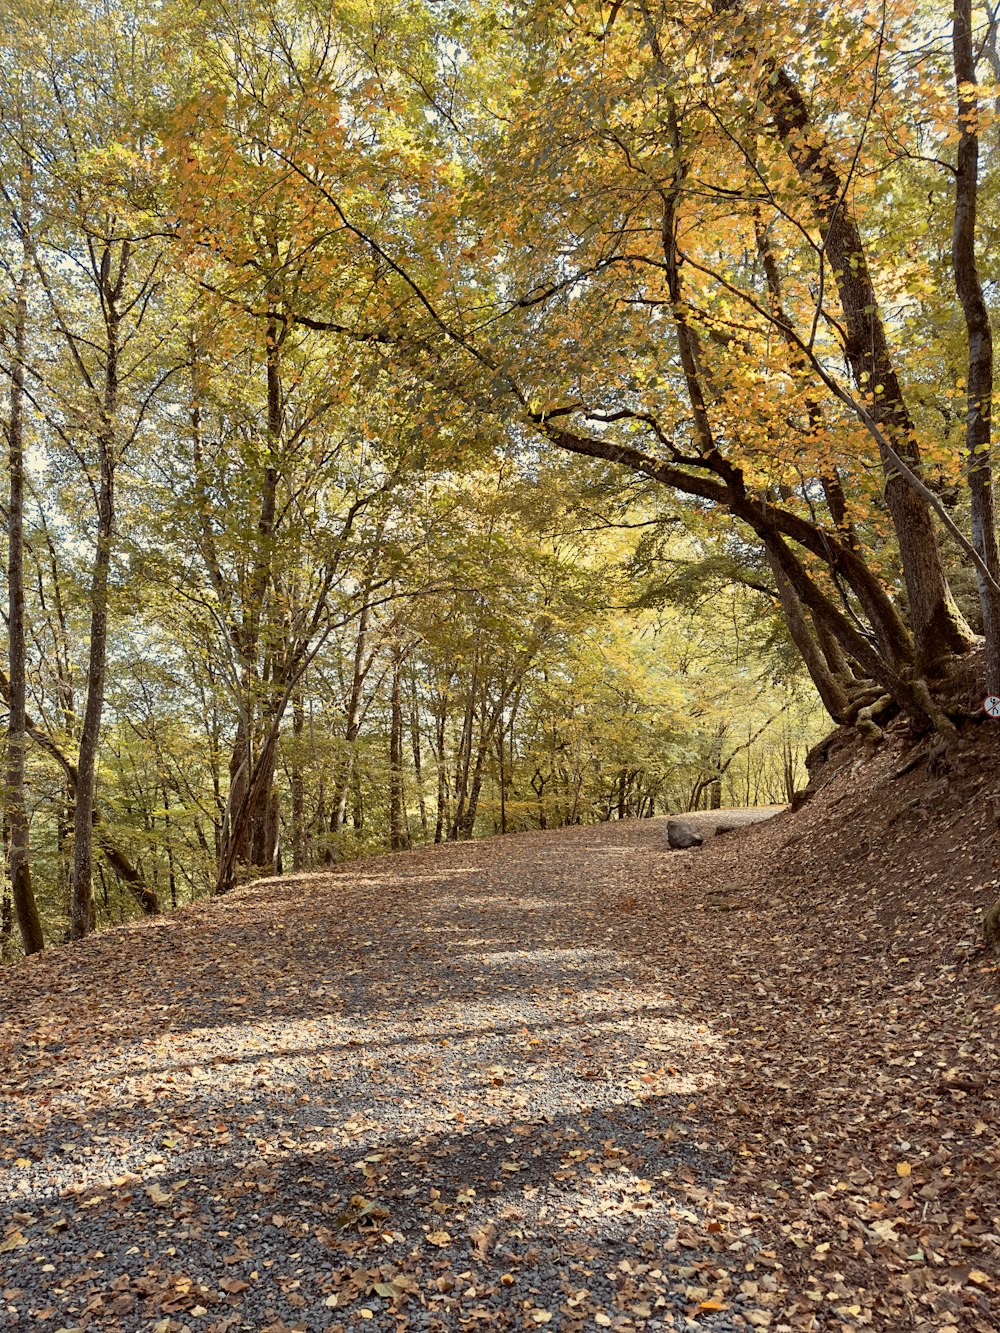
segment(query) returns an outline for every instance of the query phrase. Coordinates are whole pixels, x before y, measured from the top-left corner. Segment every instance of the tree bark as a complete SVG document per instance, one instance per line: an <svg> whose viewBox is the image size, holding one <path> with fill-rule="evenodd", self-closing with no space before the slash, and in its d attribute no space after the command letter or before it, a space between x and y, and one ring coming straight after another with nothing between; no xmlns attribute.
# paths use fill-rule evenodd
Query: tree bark
<svg viewBox="0 0 1000 1333"><path fill-rule="evenodd" d="M8 834L8 860L12 900L25 954L37 953L44 947L44 936L31 881L29 830L25 798L26 712L26 667L24 569L24 398L27 345L27 260L26 256L16 294L13 364L11 370L8 435L9 489L8 533L8 574L9 712L7 732L7 773L5 811Z"/></svg>
<svg viewBox="0 0 1000 1333"><path fill-rule="evenodd" d="M777 588L786 625L824 706L834 721L839 723L845 719L848 709L847 694L830 669L825 653L811 631L798 596L783 571L779 559L765 546L768 560Z"/></svg>
<svg viewBox="0 0 1000 1333"><path fill-rule="evenodd" d="M131 257L128 242L120 242L117 277L111 281L111 248L105 249L100 278L106 332L105 369L101 422L97 437L99 469L96 542L89 597L90 631L86 696L77 767L77 791L74 824L74 851L70 930L70 939L81 939L94 929L96 918L93 890L93 828L96 797L96 766L105 693L110 563L115 521L115 486L119 376L120 303Z"/></svg>
<svg viewBox="0 0 1000 1333"><path fill-rule="evenodd" d="M118 846L106 824L100 807L95 803L93 811L94 836L99 848L111 867L129 890L145 915L157 915L160 909L156 894L145 882L140 872L131 862L123 850ZM75 809L78 780L76 765L66 756L61 747L27 715L25 721L27 737L56 761L65 775L68 795L67 804ZM10 700L10 682L0 670L0 695L6 702Z"/></svg>
<svg viewBox="0 0 1000 1333"><path fill-rule="evenodd" d="M301 871L305 866L305 840L306 836L304 812L304 782L301 749L301 740L304 729L304 714L302 690L298 688L293 697L292 745L291 770L290 782L291 812L292 871Z"/></svg>
<svg viewBox="0 0 1000 1333"><path fill-rule="evenodd" d="M450 822L447 757L446 749L448 705L449 699L448 684L442 688L435 714L435 752L437 771L436 814L434 837L434 844L442 843Z"/></svg>
<svg viewBox="0 0 1000 1333"><path fill-rule="evenodd" d="M1000 556L998 552L991 452L991 424L994 352L990 318L977 265L976 252L979 158L977 75L973 41L971 0L955 0L953 19L953 61L956 84L959 139L956 168L956 190L952 254L955 283L965 319L968 349L966 444L973 542L995 583L1000 580ZM978 569L977 574L987 656L985 693L1000 693L1000 599Z"/></svg>
<svg viewBox="0 0 1000 1333"><path fill-rule="evenodd" d="M859 392L870 401L870 412L900 456L919 476L921 463L913 425L886 336L860 230L850 208L832 149L812 122L801 90L785 69L765 61L766 76L761 83L761 97L770 110L776 129L805 188L811 208L824 235L824 248L839 295L846 331L845 353ZM883 453L886 477L885 496L899 544L916 646L918 671L934 671L952 654L968 651L973 639L953 600L944 570L932 512L924 497L916 494Z"/></svg>
<svg viewBox="0 0 1000 1333"><path fill-rule="evenodd" d="M356 747L362 723L362 707L364 683L370 668L370 659L366 662L370 617L370 608L366 595L366 603L360 613L353 657L351 685L347 703L345 732L346 752L336 779L330 825L330 831L333 839L332 858L336 858L338 841L346 820L347 805L354 773Z"/></svg>
<svg viewBox="0 0 1000 1333"><path fill-rule="evenodd" d="M392 656L390 687L390 769L389 798L390 848L395 852L409 847L409 833L407 825L404 786L403 757L404 725L401 697L402 654L397 647Z"/></svg>
<svg viewBox="0 0 1000 1333"><path fill-rule="evenodd" d="M463 836L466 825L466 810L469 793L476 711L476 695L479 687L480 653L482 630L476 629L474 637L474 647L461 734L456 765L455 782L455 794L456 802L453 820L448 834L449 840L456 840Z"/></svg>
<svg viewBox="0 0 1000 1333"><path fill-rule="evenodd" d="M420 726L420 702L415 671L411 678L410 737L422 838L423 843L427 843L429 832L426 801L423 789L423 771Z"/></svg>

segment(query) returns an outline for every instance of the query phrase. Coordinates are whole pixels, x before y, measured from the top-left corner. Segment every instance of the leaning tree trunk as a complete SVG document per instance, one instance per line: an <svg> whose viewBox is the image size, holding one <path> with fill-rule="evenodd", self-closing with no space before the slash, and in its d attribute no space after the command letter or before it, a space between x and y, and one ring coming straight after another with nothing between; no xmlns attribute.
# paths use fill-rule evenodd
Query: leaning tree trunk
<svg viewBox="0 0 1000 1333"><path fill-rule="evenodd" d="M7 737L7 778L5 803L11 895L25 954L39 952L44 946L43 931L31 883L28 821L25 801L26 707L26 659L24 605L24 536L23 529L24 483L23 419L27 338L27 266L25 262L17 289L14 337L14 354L10 383L8 439L9 478L8 549L8 633L10 680Z"/></svg>
<svg viewBox="0 0 1000 1333"><path fill-rule="evenodd" d="M766 109L798 175L823 239L823 251L839 295L846 335L844 350L856 384L864 399L871 396L868 408L893 450L915 474L921 473L919 449L882 320L858 224L851 207L848 186L837 165L837 157L822 130L813 123L804 95L790 74L765 52L755 50L747 23L734 23L730 15L743 12L746 0L713 0L713 8L726 27L722 32L735 58L742 58L757 80L757 106ZM952 597L945 573L930 503L899 472L880 443L885 477L885 499L899 543L920 672L934 671L946 663L951 654L968 651L974 640Z"/></svg>
<svg viewBox="0 0 1000 1333"><path fill-rule="evenodd" d="M724 483L725 493L718 499L762 540L773 568L778 568L816 622L838 641L845 654L856 659L868 675L880 682L917 725L933 723L934 706L904 677L891 657L885 657L851 621L831 603L787 545L768 508L748 493L741 470L726 460L717 446L698 360L695 338L686 318L676 243L676 216L678 196L685 174L677 116L671 103L669 119L675 153L674 176L663 191L662 242L681 364L694 423L694 432L700 453ZM694 490L694 483L683 477L677 479Z"/></svg>
<svg viewBox="0 0 1000 1333"><path fill-rule="evenodd" d="M825 250L838 291L846 330L845 354L860 392L872 398L868 408L898 454L919 475L921 464L916 437L883 324L863 242L830 146L814 125L799 87L784 69L767 61L760 94L772 115L775 127L806 189L809 202L824 237ZM894 468L889 457L883 457L886 475L885 496L899 544L920 670L935 670L953 653L967 651L973 639L955 604L946 578L931 507Z"/></svg>
<svg viewBox="0 0 1000 1333"><path fill-rule="evenodd" d="M107 862L146 915L156 915L160 909L156 894L145 882L141 874L116 842L99 806L95 803L93 810L94 839ZM72 815L75 808L78 786L77 769L54 739L34 722L30 716L25 715L26 737L54 759L63 771L65 779L65 797L61 809L68 813L59 817L57 824L57 846L68 842L72 827ZM9 702L11 695L10 681L0 670L0 698ZM71 888L72 882L70 865L68 882Z"/></svg>
<svg viewBox="0 0 1000 1333"><path fill-rule="evenodd" d="M829 666L827 656L820 643L811 631L799 598L783 571L779 559L765 546L765 552L775 580L785 624L825 708L835 722L844 722L848 709L848 698L845 690Z"/></svg>

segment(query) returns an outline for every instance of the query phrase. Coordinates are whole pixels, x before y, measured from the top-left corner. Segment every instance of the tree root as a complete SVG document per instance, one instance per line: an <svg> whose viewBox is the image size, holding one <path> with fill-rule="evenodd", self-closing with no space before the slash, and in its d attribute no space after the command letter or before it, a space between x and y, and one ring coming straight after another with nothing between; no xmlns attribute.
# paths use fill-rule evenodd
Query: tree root
<svg viewBox="0 0 1000 1333"><path fill-rule="evenodd" d="M862 736L866 744L872 747L876 746L884 740L884 733L881 727L874 721L874 714L881 711L888 705L893 702L890 695L882 694L870 703L858 710L854 725Z"/></svg>
<svg viewBox="0 0 1000 1333"><path fill-rule="evenodd" d="M987 951L1000 960L1000 898L984 912L982 927L984 942Z"/></svg>
<svg viewBox="0 0 1000 1333"><path fill-rule="evenodd" d="M913 691L935 729L941 736L946 746L950 749L959 736L957 727L934 701L925 679L917 678L912 681Z"/></svg>

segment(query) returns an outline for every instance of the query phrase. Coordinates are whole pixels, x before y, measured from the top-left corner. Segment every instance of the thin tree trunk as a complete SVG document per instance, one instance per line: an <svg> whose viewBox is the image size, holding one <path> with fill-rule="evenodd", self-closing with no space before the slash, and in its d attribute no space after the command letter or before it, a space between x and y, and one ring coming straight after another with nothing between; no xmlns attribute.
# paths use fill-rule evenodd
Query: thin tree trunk
<svg viewBox="0 0 1000 1333"><path fill-rule="evenodd" d="M479 802L481 798L485 762L495 731L495 725L491 724L481 736L476 753L476 759L472 769L469 793L458 836L468 840L473 837Z"/></svg>
<svg viewBox="0 0 1000 1333"><path fill-rule="evenodd" d="M416 675L414 671L411 681L410 737L422 838L423 843L428 842L429 831L426 802L423 789L422 752L420 730L420 706Z"/></svg>
<svg viewBox="0 0 1000 1333"><path fill-rule="evenodd" d="M330 831L334 840L333 855L337 854L336 844L345 823L348 800L354 774L356 744L360 733L362 714L362 696L367 669L365 664L370 620L370 608L367 601L360 614L353 661L351 688L348 701L345 734L347 749L336 781L330 824Z"/></svg>
<svg viewBox="0 0 1000 1333"><path fill-rule="evenodd" d="M507 833L506 795L506 736L505 729L501 728L497 739L498 773L500 800L500 833L503 835Z"/></svg>
<svg viewBox="0 0 1000 1333"><path fill-rule="evenodd" d="M13 905L9 875L5 873L0 888L0 960L5 961L10 957L12 950L12 940L14 925ZM6 852L5 865L9 863L9 831L5 824L4 835Z"/></svg>
<svg viewBox="0 0 1000 1333"><path fill-rule="evenodd" d="M131 862L115 841L105 821L100 807L95 804L93 814L94 836L101 851L111 867L133 895L146 915L156 915L160 909L155 893L145 882L141 873ZM28 738L52 757L63 771L66 781L66 798L64 808L70 813L75 807L78 784L77 770L60 746L27 715L26 730ZM67 839L72 827L72 814L68 813L66 818L58 821L58 843ZM10 701L10 684L5 674L0 670L0 698ZM72 883L70 866L68 883Z"/></svg>
<svg viewBox="0 0 1000 1333"><path fill-rule="evenodd" d="M393 851L405 850L409 845L409 836L406 817L403 764L403 732L404 728L401 698L402 658L399 649L393 649L390 688L390 781L389 785L390 847Z"/></svg>
<svg viewBox="0 0 1000 1333"><path fill-rule="evenodd" d="M446 740L447 730L447 712L448 698L446 690L440 697L439 706L435 715L435 730L437 774L436 820L434 835L434 844L442 843L450 818L447 776Z"/></svg>
<svg viewBox="0 0 1000 1333"><path fill-rule="evenodd" d="M292 746L290 787L291 801L291 815L292 871L301 871L305 865L304 779L301 750L304 727L304 712L302 691L299 687L293 697Z"/></svg>
<svg viewBox="0 0 1000 1333"><path fill-rule="evenodd" d="M453 821L449 833L449 841L460 837L465 826L473 747L473 737L475 718L475 702L479 681L479 663L481 632L478 628L475 634L473 657L457 760L455 788L456 804Z"/></svg>
<svg viewBox="0 0 1000 1333"><path fill-rule="evenodd" d="M165 780L162 784L162 795L164 811L165 842L168 865L168 888L170 896L171 908L177 910L177 893L175 867L173 850L169 791Z"/></svg>
<svg viewBox="0 0 1000 1333"><path fill-rule="evenodd" d="M74 854L70 933L71 939L81 939L95 928L96 916L93 893L93 829L96 798L96 767L105 692L110 561L115 521L116 419L118 410L120 301L129 264L130 251L127 242L120 243L118 276L112 284L110 250L106 251L101 276L107 342L101 424L98 435L99 473L96 544L90 587L90 636L86 695L77 766L77 788L74 827Z"/></svg>
<svg viewBox="0 0 1000 1333"><path fill-rule="evenodd" d="M26 712L26 671L24 577L24 387L27 346L27 261L26 256L16 294L14 349L9 401L8 452L9 469L8 558L8 630L10 678L7 747L6 821L8 830L8 860L12 899L25 954L39 952L44 946L43 932L31 882L29 830L25 798Z"/></svg>

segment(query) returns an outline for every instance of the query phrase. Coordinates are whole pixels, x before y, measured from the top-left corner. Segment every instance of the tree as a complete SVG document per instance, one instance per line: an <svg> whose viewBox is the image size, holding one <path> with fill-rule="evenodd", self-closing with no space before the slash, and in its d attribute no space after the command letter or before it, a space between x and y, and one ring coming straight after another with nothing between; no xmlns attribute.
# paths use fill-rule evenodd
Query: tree
<svg viewBox="0 0 1000 1333"><path fill-rule="evenodd" d="M9 482L8 519L8 643L10 678L8 691L7 779L4 803L12 900L26 955L42 950L45 940L32 886L28 821L25 793L25 757L27 745L24 532L25 449L24 444L25 388L28 335L28 287L30 279L29 244L23 230L31 225L31 162L23 152L17 166L19 181L15 214L21 231L19 264L14 256L4 267L13 284L13 319L8 422L7 426Z"/></svg>

